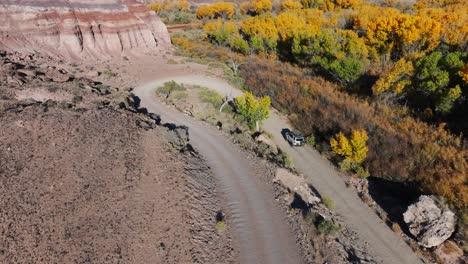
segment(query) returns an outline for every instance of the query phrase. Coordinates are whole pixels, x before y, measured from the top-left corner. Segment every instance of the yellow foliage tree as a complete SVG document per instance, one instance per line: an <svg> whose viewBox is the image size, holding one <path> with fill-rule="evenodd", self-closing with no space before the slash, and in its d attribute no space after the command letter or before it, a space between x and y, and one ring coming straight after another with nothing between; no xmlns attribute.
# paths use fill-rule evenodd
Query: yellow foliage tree
<svg viewBox="0 0 468 264"><path fill-rule="evenodd" d="M343 157L348 157L352 155L352 147L347 137L341 132L331 138L330 143L333 153L334 153Z"/></svg>
<svg viewBox="0 0 468 264"><path fill-rule="evenodd" d="M361 0L334 0L335 4L340 7L343 8L347 9L348 8L354 8L358 7L361 3Z"/></svg>
<svg viewBox="0 0 468 264"><path fill-rule="evenodd" d="M256 51L263 52L270 50L274 50L276 47L278 39L278 30L275 23L275 19L271 15L266 14L262 15L248 18L242 21L241 28L241 33L247 38L250 43L252 49Z"/></svg>
<svg viewBox="0 0 468 264"><path fill-rule="evenodd" d="M468 46L468 5L458 5L456 6L451 6L444 8L426 8L417 10L417 14L422 17L427 17L440 22L442 25L442 41L450 45L459 46L461 50L465 50Z"/></svg>
<svg viewBox="0 0 468 264"><path fill-rule="evenodd" d="M325 22L325 18L324 11L317 9L302 9L304 10L300 10L296 11L297 14L301 16L305 20L306 26L307 31L313 35L315 35L320 30L322 26Z"/></svg>
<svg viewBox="0 0 468 264"><path fill-rule="evenodd" d="M237 97L234 99L237 108L237 112L244 117L247 122L250 128L256 127L257 132L259 129L259 122L269 117L269 109L271 104L271 100L269 96L266 96L256 100L253 94L248 92L241 96Z"/></svg>
<svg viewBox="0 0 468 264"><path fill-rule="evenodd" d="M190 3L184 0L179 0L178 3L178 7L179 11L184 12L185 12L189 11L190 7Z"/></svg>
<svg viewBox="0 0 468 264"><path fill-rule="evenodd" d="M444 7L449 6L466 4L466 0L419 0L414 4L413 8L417 10L418 9L426 8L431 7Z"/></svg>
<svg viewBox="0 0 468 264"><path fill-rule="evenodd" d="M411 78L414 72L414 67L412 62L403 58L399 60L389 72L378 79L376 83L373 85L372 90L374 95L378 95L385 92L390 91L396 94L398 94L402 92L406 86L411 84Z"/></svg>
<svg viewBox="0 0 468 264"><path fill-rule="evenodd" d="M157 13L160 13L163 9L163 7L161 3L152 3L153 4L149 4L147 7L151 10Z"/></svg>
<svg viewBox="0 0 468 264"><path fill-rule="evenodd" d="M234 3L228 2L219 2L213 4L200 7L197 9L196 14L197 18L201 19L204 18L208 18L210 19L219 17L225 19L231 19L234 14Z"/></svg>
<svg viewBox="0 0 468 264"><path fill-rule="evenodd" d="M249 12L253 14L258 15L263 13L270 12L272 9L272 4L271 0L251 0L249 3Z"/></svg>
<svg viewBox="0 0 468 264"><path fill-rule="evenodd" d="M239 4L239 8L242 14L244 14L244 15L248 13L249 11L249 5L250 5L249 1L244 1L240 3Z"/></svg>
<svg viewBox="0 0 468 264"><path fill-rule="evenodd" d="M182 12L186 12L189 11L190 7L190 3L184 0L178 0L178 2L174 2L166 0L163 0L165 1L154 3L148 4L148 8L156 12L157 13L159 13L164 10L177 10Z"/></svg>
<svg viewBox="0 0 468 264"><path fill-rule="evenodd" d="M276 25L279 36L282 41L286 41L292 38L298 34L304 32L306 29L306 24L304 19L296 14L291 12L284 12L277 16L276 21Z"/></svg>
<svg viewBox="0 0 468 264"><path fill-rule="evenodd" d="M378 17L369 22L366 36L368 44L374 46L380 54L384 55L389 54L394 57L398 58L410 55L420 56L432 50L438 46L442 30L441 23L432 19L418 16L412 16L408 14L399 14L399 15L388 17Z"/></svg>
<svg viewBox="0 0 468 264"><path fill-rule="evenodd" d="M207 38L217 45L226 45L229 39L237 30L233 23L231 22L225 22L218 18L218 20L214 22L210 22L206 23L203 27L204 37Z"/></svg>
<svg viewBox="0 0 468 264"><path fill-rule="evenodd" d="M354 30L358 30L367 31L369 22L373 21L379 17L393 17L398 15L401 13L397 9L393 8L384 8L373 5L367 4L361 4L356 10L356 14L352 16Z"/></svg>
<svg viewBox="0 0 468 264"><path fill-rule="evenodd" d="M350 142L352 147L352 154L350 158L353 162L360 163L361 163L366 159L368 150L367 143L368 137L367 132L363 129L359 130L353 130L351 136Z"/></svg>
<svg viewBox="0 0 468 264"><path fill-rule="evenodd" d="M367 144L368 136L365 130L361 129L362 130L353 130L349 139L341 132L331 138L330 143L333 153L334 153L345 158L345 160L358 164L363 162L367 156L368 149Z"/></svg>
<svg viewBox="0 0 468 264"><path fill-rule="evenodd" d="M302 9L302 7L303 7L301 3L293 0L286 0L281 3L281 9L284 10L295 10Z"/></svg>

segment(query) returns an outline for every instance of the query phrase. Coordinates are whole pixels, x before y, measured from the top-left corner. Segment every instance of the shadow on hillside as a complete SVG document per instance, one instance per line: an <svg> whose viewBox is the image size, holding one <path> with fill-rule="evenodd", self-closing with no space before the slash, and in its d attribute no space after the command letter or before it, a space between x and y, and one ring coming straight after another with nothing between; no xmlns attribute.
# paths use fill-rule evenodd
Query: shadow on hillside
<svg viewBox="0 0 468 264"><path fill-rule="evenodd" d="M406 210L408 206L418 198L421 193L414 185L386 180L380 178L370 177L368 178L369 188L369 193L374 200L388 215L389 219L393 222L403 223L403 214Z"/></svg>

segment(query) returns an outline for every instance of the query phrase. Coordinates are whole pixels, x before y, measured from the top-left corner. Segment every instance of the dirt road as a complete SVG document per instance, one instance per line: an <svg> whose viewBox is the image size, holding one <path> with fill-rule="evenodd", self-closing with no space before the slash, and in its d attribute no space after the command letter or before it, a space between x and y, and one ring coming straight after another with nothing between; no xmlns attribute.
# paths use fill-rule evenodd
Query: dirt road
<svg viewBox="0 0 468 264"><path fill-rule="evenodd" d="M189 124L191 131L191 137L196 148L208 157L216 171L220 176L236 217L236 223L240 238L243 244L241 249L246 261L251 262L261 258L269 263L295 263L290 259L274 259L282 256L277 250L292 256L296 250L282 242L287 240L273 240L272 237L282 237L286 227L280 223L274 223L272 218L266 220L267 214L275 213L264 210L266 201L259 200L269 198L259 195L256 185L252 184L253 179L246 177L248 173L242 165L242 159L234 148L224 139L218 136L214 137L211 129L195 123L192 119L186 118L160 104L152 95L154 88L166 80L160 80L141 87L136 90L137 94L142 97L143 104L153 111L162 113L164 119ZM330 196L336 206L335 211L340 214L351 229L356 232L362 242L369 245L370 253L379 263L403 263L414 264L422 262L409 246L386 226L368 206L363 203L352 189L346 187L335 168L315 150L309 147L295 148L290 147L281 135L281 128L290 127L286 119L273 112L268 120L264 121L264 129L273 135L273 141L281 148L289 153L295 166L323 196ZM222 80L204 76L190 75L167 78L178 82L204 86L217 91L224 95L238 96L243 93ZM253 228L256 234L250 234Z"/></svg>
<svg viewBox="0 0 468 264"><path fill-rule="evenodd" d="M232 219L230 222L234 225L235 235L239 245L241 263L276 263L280 264L289 263L301 263L301 258L294 239L288 227L284 214L275 204L273 193L269 192L251 172L246 158L240 153L238 148L230 142L215 129L198 122L159 102L154 96L155 88L174 78L168 78L152 82L135 89L135 93L141 100L142 105L152 112L160 114L163 121L189 126L190 142L200 154L204 157L218 179L221 191L225 195ZM196 84L209 85L204 82L192 82ZM186 82L185 79L177 79L178 82Z"/></svg>

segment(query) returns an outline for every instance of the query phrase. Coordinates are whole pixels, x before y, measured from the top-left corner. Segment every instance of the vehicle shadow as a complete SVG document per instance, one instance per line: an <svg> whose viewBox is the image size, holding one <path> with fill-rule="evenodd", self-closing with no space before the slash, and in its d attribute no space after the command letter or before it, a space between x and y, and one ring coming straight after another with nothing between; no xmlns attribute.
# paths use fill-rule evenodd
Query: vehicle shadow
<svg viewBox="0 0 468 264"><path fill-rule="evenodd" d="M283 128L281 131L281 133L284 139L287 141L287 139L286 135L291 132L291 130L287 128Z"/></svg>

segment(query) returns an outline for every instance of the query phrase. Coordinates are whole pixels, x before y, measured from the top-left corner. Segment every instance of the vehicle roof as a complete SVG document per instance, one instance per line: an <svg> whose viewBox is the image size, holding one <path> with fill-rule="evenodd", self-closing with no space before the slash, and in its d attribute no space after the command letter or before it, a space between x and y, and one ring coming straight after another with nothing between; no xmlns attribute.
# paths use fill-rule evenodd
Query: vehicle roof
<svg viewBox="0 0 468 264"><path fill-rule="evenodd" d="M302 133L298 131L292 131L291 133L296 137L303 137Z"/></svg>

